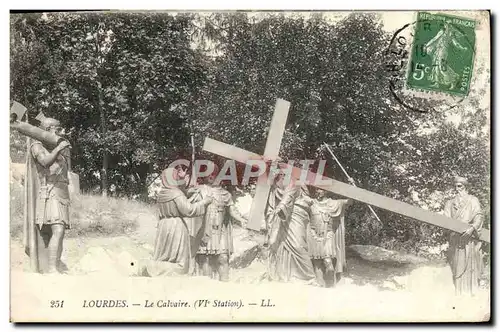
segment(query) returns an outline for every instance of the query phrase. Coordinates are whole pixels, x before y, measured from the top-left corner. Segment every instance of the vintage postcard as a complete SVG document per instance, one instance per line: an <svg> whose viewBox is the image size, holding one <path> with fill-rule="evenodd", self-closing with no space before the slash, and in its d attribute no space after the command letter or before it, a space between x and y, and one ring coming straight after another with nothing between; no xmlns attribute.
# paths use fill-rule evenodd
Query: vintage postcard
<svg viewBox="0 0 500 332"><path fill-rule="evenodd" d="M488 322L490 318L490 205L490 84L491 76L490 13L486 11L199 11L163 11L41 12L10 15L10 322Z"/></svg>

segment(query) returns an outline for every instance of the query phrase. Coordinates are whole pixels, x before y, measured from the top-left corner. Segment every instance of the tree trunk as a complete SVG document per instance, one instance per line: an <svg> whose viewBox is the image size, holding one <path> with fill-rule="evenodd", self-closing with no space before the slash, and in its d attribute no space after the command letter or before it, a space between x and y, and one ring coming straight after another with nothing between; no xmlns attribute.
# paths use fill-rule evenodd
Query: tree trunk
<svg viewBox="0 0 500 332"><path fill-rule="evenodd" d="M98 80L97 84L98 106L98 110L100 115L101 125L101 132L103 140L103 154L102 158L101 181L101 191L103 197L107 197L108 193L108 181L107 177L108 163L108 154L106 140L106 118L105 109L102 105L102 85Z"/></svg>
<svg viewBox="0 0 500 332"><path fill-rule="evenodd" d="M145 201L147 201L149 193L148 189L149 187L147 184L147 174L148 173L144 174L137 172L133 172L133 175L136 182L136 186L134 192L135 193L139 195L140 200Z"/></svg>
<svg viewBox="0 0 500 332"><path fill-rule="evenodd" d="M95 42L96 68L96 74L97 96L97 108L100 116L101 124L101 132L103 143L102 167L101 172L101 192L103 197L108 197L108 180L107 173L109 161L108 158L108 149L106 141L107 132L106 123L106 110L103 106L102 84L101 81L101 72L100 72L103 61L100 42L101 39L100 36L101 29L104 29L100 21L95 28L96 35Z"/></svg>

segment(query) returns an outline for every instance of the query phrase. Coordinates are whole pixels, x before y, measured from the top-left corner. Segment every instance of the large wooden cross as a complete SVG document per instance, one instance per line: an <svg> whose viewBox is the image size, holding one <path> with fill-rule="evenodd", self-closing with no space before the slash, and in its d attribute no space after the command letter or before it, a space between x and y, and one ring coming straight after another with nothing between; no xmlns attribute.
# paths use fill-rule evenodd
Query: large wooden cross
<svg viewBox="0 0 500 332"><path fill-rule="evenodd" d="M309 171L305 182L319 188L374 206L423 222L460 233L464 232L469 226L464 223L430 211L366 190L335 180L323 176ZM213 139L206 138L203 146L204 150L244 164L253 165L252 161L265 159L274 160L278 157L280 146L284 131L290 103L278 98L271 124L263 157L259 155ZM259 179L252 204L247 228L259 230L262 223L270 189L268 182ZM295 180L299 180L304 169L293 166L290 177ZM479 235L482 241L490 243L490 231L484 228ZM327 185L317 184L316 179L317 175L324 181L329 181ZM291 167L286 163L278 163L280 168Z"/></svg>

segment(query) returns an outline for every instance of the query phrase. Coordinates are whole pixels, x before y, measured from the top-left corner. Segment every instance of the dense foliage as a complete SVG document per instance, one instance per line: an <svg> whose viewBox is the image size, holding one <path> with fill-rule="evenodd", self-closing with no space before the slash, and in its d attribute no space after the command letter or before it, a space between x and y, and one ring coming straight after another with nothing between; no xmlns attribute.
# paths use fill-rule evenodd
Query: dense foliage
<svg viewBox="0 0 500 332"><path fill-rule="evenodd" d="M61 120L70 131L70 139L73 144L73 169L81 175L81 189L106 191L111 184L120 192L128 195L145 193L152 176L173 159L191 156L190 134L194 135L197 158L207 157L200 148L207 136L262 154L276 97L292 102L281 154L286 159L328 159L328 175L345 182L345 176L321 145L326 141L360 187L436 211L441 211L445 199L452 195L450 180L455 173L468 177L472 185L470 191L479 197L489 219L490 195L489 105L480 102L486 87L480 86L471 92L469 98L453 110L443 113L419 113L404 109L387 90L389 74L384 63L384 53L391 37L375 14L351 14L333 24L320 14L309 17L268 14L257 17L243 13L202 15L154 13L146 14L120 13L102 15L69 13L65 14L11 15L11 98L29 107L31 119L40 111ZM405 219L398 215L378 210L382 223L378 223L364 204L354 204L348 215L348 241L357 243L413 246L417 242L433 245L444 240L442 230ZM22 138L12 132L12 153L23 149ZM489 72L479 68L480 73L489 77ZM459 121L449 122L450 116L458 117Z"/></svg>

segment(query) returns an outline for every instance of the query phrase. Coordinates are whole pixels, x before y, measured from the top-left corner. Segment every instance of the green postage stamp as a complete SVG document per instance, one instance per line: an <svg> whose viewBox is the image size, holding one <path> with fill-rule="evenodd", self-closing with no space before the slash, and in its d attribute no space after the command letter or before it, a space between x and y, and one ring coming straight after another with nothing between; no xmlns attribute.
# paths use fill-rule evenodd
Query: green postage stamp
<svg viewBox="0 0 500 332"><path fill-rule="evenodd" d="M408 88L428 90L463 96L468 94L472 76L475 50L475 21L469 19L441 14L432 14L425 12L419 12L416 24L413 46L411 56L411 63L406 82Z"/></svg>

